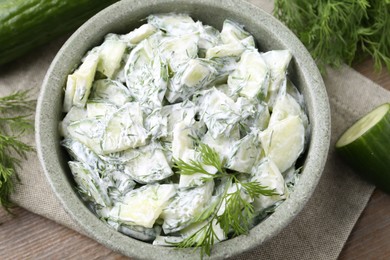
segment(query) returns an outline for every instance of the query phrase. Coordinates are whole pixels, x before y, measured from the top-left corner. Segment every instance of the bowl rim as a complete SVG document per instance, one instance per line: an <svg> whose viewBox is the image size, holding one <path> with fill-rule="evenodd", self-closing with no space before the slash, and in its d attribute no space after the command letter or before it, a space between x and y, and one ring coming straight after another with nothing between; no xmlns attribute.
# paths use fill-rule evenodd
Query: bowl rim
<svg viewBox="0 0 390 260"><path fill-rule="evenodd" d="M191 1L185 0L172 0L146 1L122 0L103 10L83 24L65 43L55 57L50 66L44 79L37 103L36 122L36 140L38 156L49 183L65 210L79 227L81 231L102 244L125 255L139 259L184 258L199 258L198 254L193 254L193 249L176 250L171 248L157 247L126 236L103 224L93 213L88 210L78 197L64 175L58 172L61 167L61 161L59 157L55 157L59 147L52 142L53 138L46 130L51 121L50 109L52 105L49 98L54 92L60 90L61 75L57 75L64 61L69 60L69 52L80 39L87 39L92 36L87 30L101 25L102 17L106 17L105 24L109 24L114 18L109 15L113 12L123 13L127 10L134 12L147 6L177 5L181 4L207 6L211 8L221 8L222 2L225 9L229 8L247 17L257 17L268 26L267 30L272 30L278 39L289 38L294 58L302 77L310 88L306 90L310 98L307 105L311 108L310 112L318 118L312 118L311 124L311 136L302 176L305 181L305 185L298 185L303 181L300 181L291 196L279 206L277 210L264 221L255 227L246 235L227 240L215 245L211 255L211 259L220 259L240 254L262 244L278 233L291 222L294 217L300 212L311 196L319 180L325 165L330 142L330 111L328 99L323 81L315 63L306 49L294 34L275 18L258 7L248 2L237 0L214 1L204 0ZM53 135L58 137L57 142L59 142L58 132ZM53 91L53 86L58 86Z"/></svg>

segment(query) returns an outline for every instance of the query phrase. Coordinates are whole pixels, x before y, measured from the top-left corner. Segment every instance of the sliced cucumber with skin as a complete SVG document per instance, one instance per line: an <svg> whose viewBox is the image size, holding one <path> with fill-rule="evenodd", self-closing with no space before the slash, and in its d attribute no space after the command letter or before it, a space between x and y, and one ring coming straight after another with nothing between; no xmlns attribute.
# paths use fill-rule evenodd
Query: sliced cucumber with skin
<svg viewBox="0 0 390 260"><path fill-rule="evenodd" d="M70 75L68 75L67 80L64 97L63 108L63 112L69 112L71 109L73 105L73 98L75 93L76 87L76 76L72 74Z"/></svg>
<svg viewBox="0 0 390 260"><path fill-rule="evenodd" d="M75 85L73 100L73 106L84 107L86 103L90 93L96 70L99 59L99 54L96 52L90 52L85 58L83 62L79 67L73 74L75 76L70 79L75 81L75 83L71 83L71 85Z"/></svg>
<svg viewBox="0 0 390 260"><path fill-rule="evenodd" d="M335 145L337 152L356 170L365 178L372 182L385 191L390 193L390 103L386 103L378 107L360 119L347 130L342 135Z"/></svg>
<svg viewBox="0 0 390 260"><path fill-rule="evenodd" d="M127 34L122 36L122 40L129 43L130 45L134 45L139 43L154 33L157 32L157 28L150 24L145 24Z"/></svg>

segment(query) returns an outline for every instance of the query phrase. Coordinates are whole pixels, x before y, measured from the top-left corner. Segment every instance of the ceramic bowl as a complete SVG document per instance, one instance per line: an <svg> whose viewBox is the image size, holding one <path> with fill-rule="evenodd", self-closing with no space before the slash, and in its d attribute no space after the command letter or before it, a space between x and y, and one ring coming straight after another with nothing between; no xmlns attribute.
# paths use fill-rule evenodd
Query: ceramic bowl
<svg viewBox="0 0 390 260"><path fill-rule="evenodd" d="M211 258L221 259L237 255L259 246L277 234L299 213L311 196L322 173L326 159L329 146L330 124L329 105L323 81L311 56L295 35L273 17L255 6L244 1L236 0L124 0L107 8L92 18L77 30L62 47L53 61L44 80L40 95L37 109L36 126L37 130L36 134L38 153L47 178L66 211L86 234L109 248L136 259L199 259L199 255L191 249L177 249L155 246L126 236L110 228L96 217L83 203L75 190L70 170L67 165L67 153L59 145L58 123L63 117L62 111L63 91L67 76L73 70L87 50L100 44L107 33L126 33L140 26L144 18L151 14L172 12L187 13L195 19L215 27L220 30L225 19L229 18L243 25L257 39L257 46L260 51L283 49L289 49L293 56L288 75L304 96L311 129L311 136L303 164L303 170L298 183L288 199L278 207L272 215L252 229L248 235L243 235L217 244L213 247Z"/></svg>

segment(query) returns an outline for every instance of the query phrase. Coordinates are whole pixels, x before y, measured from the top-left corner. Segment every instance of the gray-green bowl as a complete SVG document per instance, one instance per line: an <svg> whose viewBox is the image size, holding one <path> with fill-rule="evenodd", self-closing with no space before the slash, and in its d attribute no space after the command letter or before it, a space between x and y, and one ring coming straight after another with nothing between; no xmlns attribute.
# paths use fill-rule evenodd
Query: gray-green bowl
<svg viewBox="0 0 390 260"><path fill-rule="evenodd" d="M260 9L244 1L235 0L124 0L107 8L92 18L77 30L63 46L51 64L43 83L38 103L36 121L36 136L39 156L47 178L66 211L83 230L89 236L108 247L125 255L139 259L199 259L199 255L191 249L175 249L155 246L126 236L112 229L99 220L81 201L74 188L70 171L66 161L66 153L59 145L58 123L62 118L63 89L68 75L88 50L101 43L107 32L126 33L141 25L143 19L150 14L170 12L188 13L194 18L220 29L224 19L228 18L243 24L247 30L255 36L260 51L280 49L289 49L294 56L289 68L289 76L304 96L311 125L311 137L303 166L303 172L295 190L285 202L281 204L271 216L252 229L248 235L243 235L217 244L213 247L211 258L221 259L240 254L260 245L280 232L300 211L311 196L323 171L329 146L330 132L330 116L328 99L322 79L313 60L301 42L284 26L274 18Z"/></svg>

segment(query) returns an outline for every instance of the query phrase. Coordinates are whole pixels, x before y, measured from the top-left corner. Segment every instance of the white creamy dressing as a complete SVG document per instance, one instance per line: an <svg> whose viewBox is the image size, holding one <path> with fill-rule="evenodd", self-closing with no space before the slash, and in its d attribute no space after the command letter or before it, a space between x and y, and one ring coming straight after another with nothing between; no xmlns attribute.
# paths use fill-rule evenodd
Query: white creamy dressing
<svg viewBox="0 0 390 260"><path fill-rule="evenodd" d="M142 240L153 241L158 245L169 245L168 241L179 241L200 229L205 223L195 220L220 197L224 185L229 185L222 181L206 180L207 175L200 173L189 176L174 174L173 158L189 162L200 159L195 140L208 145L218 153L225 168L238 174L241 180L255 181L276 191L278 195L260 197L250 201L258 214L263 214L266 210L287 198L288 194L285 172L295 172L295 162L303 152L308 132L308 122L298 90L287 82L287 67L292 57L288 50L277 50L263 53L256 50L254 38L237 23L226 19L221 32L186 15L173 13L152 15L147 18L147 23L127 34L109 34L101 45L88 52L77 69L68 76L65 92L63 110L67 113L59 127L63 138L62 145L68 150L72 160L69 165L82 197L89 202L95 213L113 227L126 234ZM227 235L215 224L220 240L226 239ZM218 171L212 167L204 166L211 175ZM238 184L228 188L232 192L242 188ZM243 199L248 198L242 190Z"/></svg>

